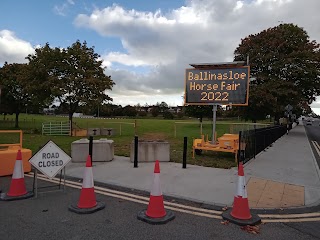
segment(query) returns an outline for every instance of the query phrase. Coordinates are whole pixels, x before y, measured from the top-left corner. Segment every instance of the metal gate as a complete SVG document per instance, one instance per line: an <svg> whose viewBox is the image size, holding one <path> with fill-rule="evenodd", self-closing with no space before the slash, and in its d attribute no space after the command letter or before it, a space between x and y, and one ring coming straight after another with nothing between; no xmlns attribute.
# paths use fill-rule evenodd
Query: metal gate
<svg viewBox="0 0 320 240"><path fill-rule="evenodd" d="M69 121L62 121L60 122L52 122L42 123L42 135L67 135L69 136L71 132L71 125Z"/></svg>

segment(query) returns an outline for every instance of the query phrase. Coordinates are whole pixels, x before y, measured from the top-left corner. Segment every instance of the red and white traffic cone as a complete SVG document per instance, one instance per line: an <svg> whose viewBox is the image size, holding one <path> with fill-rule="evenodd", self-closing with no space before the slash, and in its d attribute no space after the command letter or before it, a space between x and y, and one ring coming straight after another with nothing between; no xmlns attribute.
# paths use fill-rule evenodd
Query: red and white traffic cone
<svg viewBox="0 0 320 240"><path fill-rule="evenodd" d="M238 180L236 194L234 198L233 208L231 214L234 218L245 220L249 219L252 217L250 213L249 204L247 196L246 183L244 174L243 165L242 163L239 164L238 175Z"/></svg>
<svg viewBox="0 0 320 240"><path fill-rule="evenodd" d="M227 211L222 214L223 218L239 225L254 225L261 222L261 219L256 215L251 214L250 211L248 199L247 195L246 184L244 173L243 164L239 162L238 173L238 179L236 193L234 197L234 201L232 211Z"/></svg>
<svg viewBox="0 0 320 240"><path fill-rule="evenodd" d="M80 197L78 203L75 205L70 205L69 208L70 211L78 213L92 213L102 209L105 208L105 203L96 201L96 198L94 190L94 185L92 167L91 159L90 155L88 155L84 172L84 175L82 184L82 188L80 193Z"/></svg>
<svg viewBox="0 0 320 240"><path fill-rule="evenodd" d="M160 218L165 216L166 214L165 207L164 209L163 197L161 189L160 178L160 170L159 161L157 160L155 164L154 172L154 176L153 183L150 195L149 204L146 213L146 215L152 218Z"/></svg>
<svg viewBox="0 0 320 240"><path fill-rule="evenodd" d="M17 200L29 198L33 196L33 192L27 192L24 177L23 163L22 158L21 150L19 149L17 153L16 161L14 167L12 178L9 190L6 194L1 195L0 199L3 200Z"/></svg>
<svg viewBox="0 0 320 240"><path fill-rule="evenodd" d="M154 170L154 176L153 183L150 195L149 203L147 209L148 210L140 211L137 217L140 220L153 224L162 224L166 223L175 218L175 216L172 212L168 210L166 211L164 207L163 197L161 189L160 178L160 169L159 162L160 161L156 160Z"/></svg>

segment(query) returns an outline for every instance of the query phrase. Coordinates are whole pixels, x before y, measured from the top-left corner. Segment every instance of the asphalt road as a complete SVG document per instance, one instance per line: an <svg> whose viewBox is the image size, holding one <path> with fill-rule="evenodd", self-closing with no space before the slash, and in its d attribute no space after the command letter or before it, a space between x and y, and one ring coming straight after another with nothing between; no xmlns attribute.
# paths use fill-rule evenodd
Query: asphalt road
<svg viewBox="0 0 320 240"><path fill-rule="evenodd" d="M304 123L305 129L313 151L315 157L319 167L320 165L320 150L319 146L320 142L320 128L319 123L320 125L320 120L316 120L312 122L312 125L306 125L304 121Z"/></svg>
<svg viewBox="0 0 320 240"><path fill-rule="evenodd" d="M4 201L0 202L0 239L21 239L28 240L57 239L61 240L66 239L71 240L90 239L137 239L141 240L146 239L175 239L192 240L199 239L203 240L208 239L279 239L319 239L320 235L318 222L304 223L292 223L288 224L280 223L268 223L260 225L260 233L256 235L243 230L238 226L230 223L226 225L221 224L221 220L197 216L179 212L175 212L176 218L172 221L164 225L150 225L137 219L137 213L146 208L146 205L120 199L97 194L97 199L106 202L106 208L96 213L85 215L81 215L68 211L68 205L77 202L80 193L79 189L67 188L65 192L49 192L39 194L37 198L6 202ZM0 186L5 193L8 189L11 178L3 176L0 180ZM32 188L32 178L25 177L28 190ZM39 186L52 186L52 184L47 182L39 181ZM41 190L52 190L54 190L49 188Z"/></svg>

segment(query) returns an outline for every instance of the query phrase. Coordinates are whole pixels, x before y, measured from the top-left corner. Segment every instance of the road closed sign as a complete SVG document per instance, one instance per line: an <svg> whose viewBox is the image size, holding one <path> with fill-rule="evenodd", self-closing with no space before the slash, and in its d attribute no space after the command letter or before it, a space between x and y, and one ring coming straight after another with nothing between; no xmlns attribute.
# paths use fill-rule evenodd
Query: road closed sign
<svg viewBox="0 0 320 240"><path fill-rule="evenodd" d="M49 178L51 179L51 178L55 177L58 172L72 159L70 157L52 141L50 141L42 147L37 153L30 158L29 162L37 169Z"/></svg>

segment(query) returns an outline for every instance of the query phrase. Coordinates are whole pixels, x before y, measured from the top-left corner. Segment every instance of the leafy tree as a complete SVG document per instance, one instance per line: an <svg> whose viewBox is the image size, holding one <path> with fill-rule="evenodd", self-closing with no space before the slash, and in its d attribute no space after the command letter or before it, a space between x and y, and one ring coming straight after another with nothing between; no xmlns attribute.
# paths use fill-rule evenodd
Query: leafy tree
<svg viewBox="0 0 320 240"><path fill-rule="evenodd" d="M3 67L0 70L0 85L2 86L1 95L1 106L3 106L3 110L1 110L4 114L11 113L15 113L15 128L19 128L19 115L23 108L24 110L27 104L31 104L31 96L27 89L28 81L28 68L27 64L15 64L17 63L11 64L5 63Z"/></svg>
<svg viewBox="0 0 320 240"><path fill-rule="evenodd" d="M122 116L124 115L122 106L120 105L112 105L112 116Z"/></svg>
<svg viewBox="0 0 320 240"><path fill-rule="evenodd" d="M123 110L123 114L130 117L135 117L137 115L137 111L135 107L128 105L124 107Z"/></svg>
<svg viewBox="0 0 320 240"><path fill-rule="evenodd" d="M319 57L319 45L314 41L310 41L307 32L298 26L291 24L280 24L280 25L263 31L254 35L250 35L242 40L240 44L235 51L235 61L246 60L248 55L250 58L250 68L251 76L253 80L250 85L249 106L242 107L242 111L245 115L245 117L253 120L264 119L266 115L270 114L278 118L282 116L286 105L290 104L296 108L304 102L310 102L316 99L314 97L320 94L320 77L319 68L320 64Z"/></svg>
<svg viewBox="0 0 320 240"><path fill-rule="evenodd" d="M157 117L159 114L160 113L159 106L152 106L151 113L153 117Z"/></svg>
<svg viewBox="0 0 320 240"><path fill-rule="evenodd" d="M142 110L143 108L140 104L139 102L138 104L134 105L134 106L137 111L138 112Z"/></svg>
<svg viewBox="0 0 320 240"><path fill-rule="evenodd" d="M180 111L182 112L178 112L177 115L177 117L181 119L182 118L184 117L184 112Z"/></svg>
<svg viewBox="0 0 320 240"><path fill-rule="evenodd" d="M142 108L143 108L145 112L148 112L150 106L146 103Z"/></svg>
<svg viewBox="0 0 320 240"><path fill-rule="evenodd" d="M65 49L55 48L51 48L48 43L44 47L36 49L36 53L27 57L34 76L33 81L33 86L40 86L44 85L51 90L48 94L49 94L59 99L60 105L65 105L68 109L69 120L72 122L72 117L79 107L82 106L103 102L105 100L113 100L106 94L106 90L111 90L114 83L111 79L111 77L105 75L103 66L98 54L94 52L94 47L88 47L86 42L77 41Z"/></svg>
<svg viewBox="0 0 320 240"><path fill-rule="evenodd" d="M147 112L145 111L139 111L138 114L139 117L146 117L147 116Z"/></svg>
<svg viewBox="0 0 320 240"><path fill-rule="evenodd" d="M167 103L163 102L159 103L161 104L157 103L158 108L159 106L159 111L163 113L164 112L169 108Z"/></svg>
<svg viewBox="0 0 320 240"><path fill-rule="evenodd" d="M199 121L202 122L203 118L207 117L208 118L212 118L213 114L212 110L212 106L210 105L190 105L186 106L186 108L185 113L187 116L199 118ZM218 106L217 112L217 116L220 116L220 110L218 110L222 107Z"/></svg>
<svg viewBox="0 0 320 240"><path fill-rule="evenodd" d="M174 119L174 115L170 112L167 110L163 113L164 120L165 119Z"/></svg>

